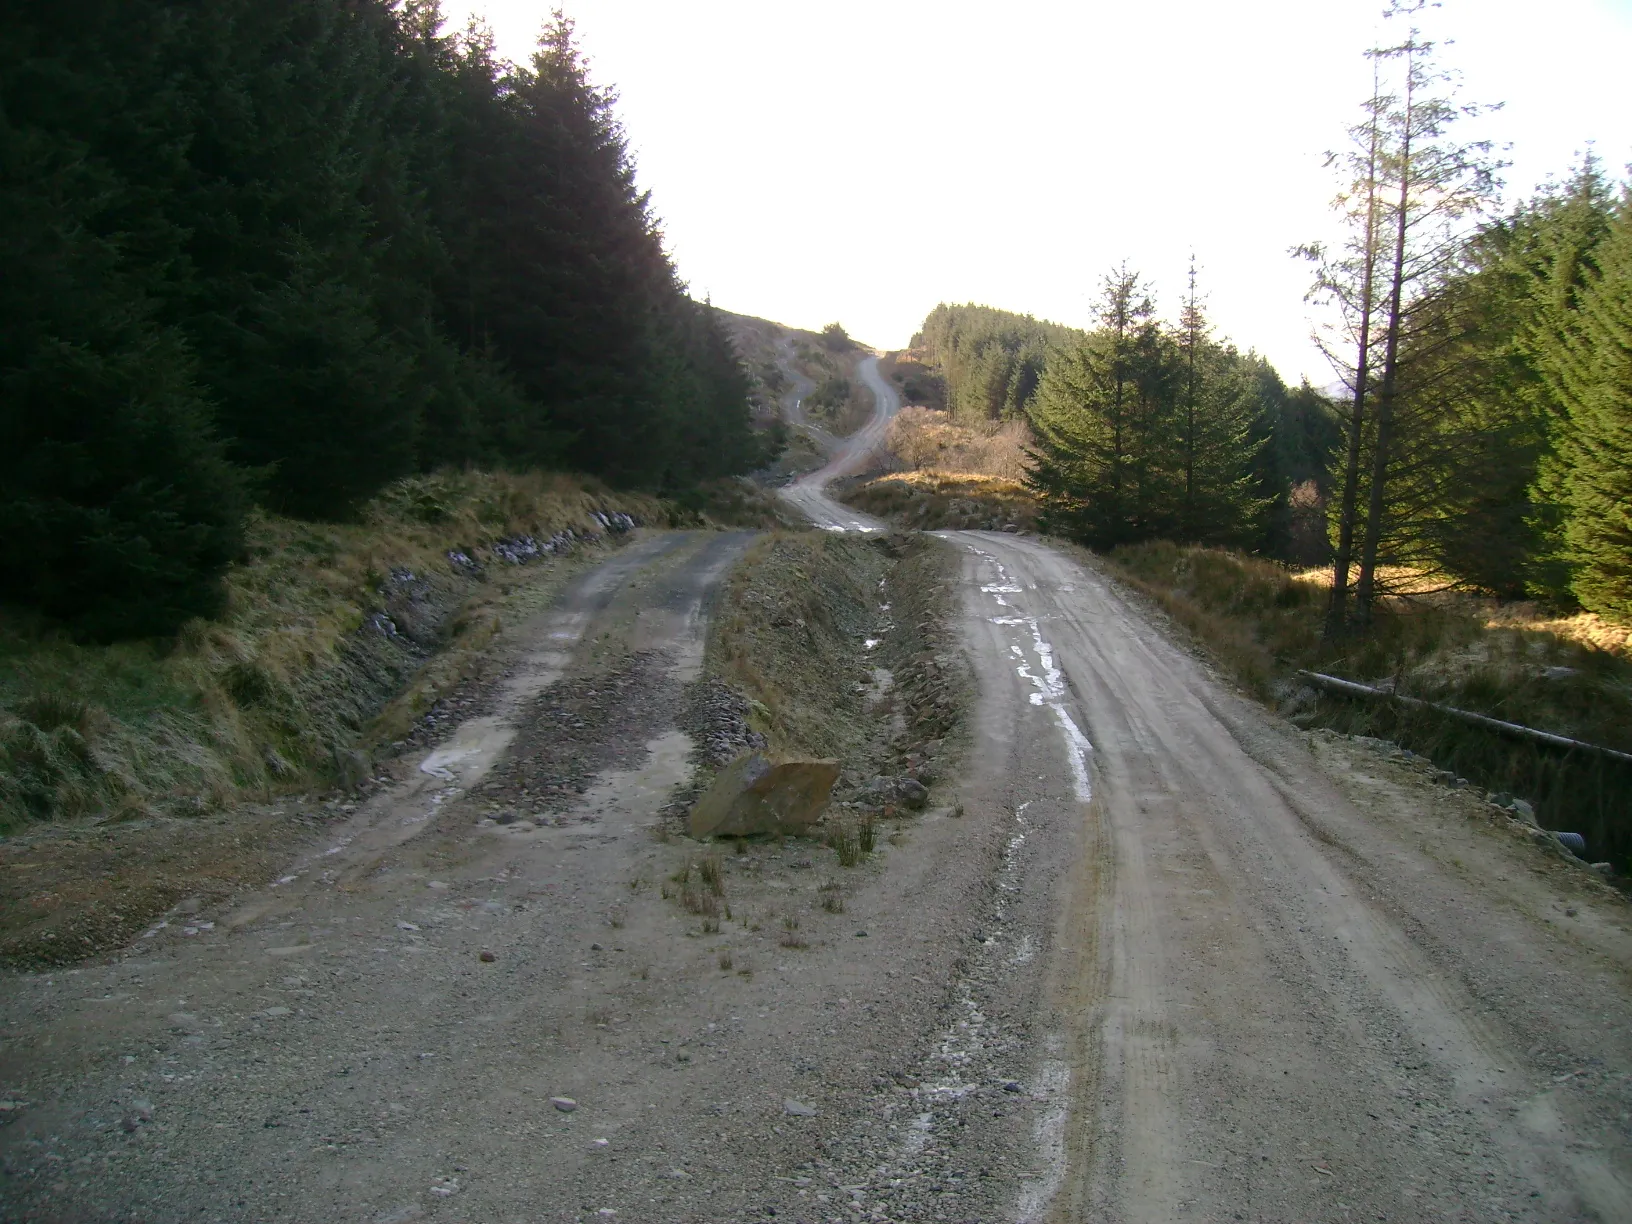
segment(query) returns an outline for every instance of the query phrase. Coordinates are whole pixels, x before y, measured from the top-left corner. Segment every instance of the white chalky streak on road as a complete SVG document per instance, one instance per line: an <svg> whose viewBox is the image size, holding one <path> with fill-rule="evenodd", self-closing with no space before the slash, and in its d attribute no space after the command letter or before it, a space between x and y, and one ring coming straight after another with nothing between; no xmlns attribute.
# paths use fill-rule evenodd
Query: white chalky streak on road
<svg viewBox="0 0 1632 1224"><path fill-rule="evenodd" d="M1031 704L1048 707L1060 729L1066 749L1076 798L1085 803L1092 799L1092 790L1089 763L1093 749L1091 743L1064 705L1067 689L1062 671L1056 666L1053 648L1042 636L1037 618L1026 616L999 616L990 618L992 623L1005 627L1023 625L1030 630L1033 651L1041 671L1040 675L1033 671L1021 644L1011 643L1010 650L1019 661L1016 672L1038 690L1030 695ZM982 585L980 589L1004 608L1012 607L1003 596L1023 591L994 555L969 544L970 550L988 561L998 572L998 582Z"/></svg>

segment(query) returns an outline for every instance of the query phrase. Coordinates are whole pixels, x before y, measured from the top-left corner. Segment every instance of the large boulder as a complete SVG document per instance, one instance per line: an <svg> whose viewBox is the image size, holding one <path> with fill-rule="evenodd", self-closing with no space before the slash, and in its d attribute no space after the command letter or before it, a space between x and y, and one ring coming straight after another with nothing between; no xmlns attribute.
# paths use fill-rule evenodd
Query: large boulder
<svg viewBox="0 0 1632 1224"><path fill-rule="evenodd" d="M723 769L689 814L689 833L693 838L803 832L822 815L839 772L839 761L831 759L793 759L774 764L758 751L742 754Z"/></svg>

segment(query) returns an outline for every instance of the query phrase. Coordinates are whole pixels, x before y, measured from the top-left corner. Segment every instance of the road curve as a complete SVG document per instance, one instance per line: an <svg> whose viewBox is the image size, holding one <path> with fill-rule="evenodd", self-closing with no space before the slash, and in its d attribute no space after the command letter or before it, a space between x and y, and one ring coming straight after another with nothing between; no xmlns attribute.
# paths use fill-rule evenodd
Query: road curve
<svg viewBox="0 0 1632 1224"><path fill-rule="evenodd" d="M1629 1140L1632 950L1620 906L1568 900L1568 868L1546 877L1519 857L1528 851L1453 812L1434 820L1434 793L1391 782L1387 762L1343 771L1309 738L1221 684L1088 565L1033 540L994 533L945 533L963 554L964 626L981 689L965 783L970 806L1013 821L1025 873L1056 897L1043 1007L1034 1022L1032 1082L1055 1096L1036 1121L1037 1159L1009 1218L1024 1221L1632 1220L1632 1144Z"/></svg>
<svg viewBox="0 0 1632 1224"><path fill-rule="evenodd" d="M826 485L833 480L862 470L873 453L881 447L890 420L900 408L899 396L878 371L878 357L867 357L857 364L857 374L875 397L875 409L867 424L846 438L837 441L826 465L799 478L778 491L786 500L816 526L825 530L874 532L887 529L885 523L840 504L825 493Z"/></svg>

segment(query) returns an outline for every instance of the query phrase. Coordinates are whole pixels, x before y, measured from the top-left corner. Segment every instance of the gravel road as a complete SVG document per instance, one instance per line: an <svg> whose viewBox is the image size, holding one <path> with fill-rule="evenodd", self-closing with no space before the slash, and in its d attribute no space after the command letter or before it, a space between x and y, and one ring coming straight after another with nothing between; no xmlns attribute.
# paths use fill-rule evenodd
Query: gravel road
<svg viewBox="0 0 1632 1224"><path fill-rule="evenodd" d="M820 842L793 840L714 850L674 837L666 805L689 774L691 741L681 729L713 592L748 537L713 533L646 533L498 644L490 683L453 704L477 713L393 768L392 783L300 851L267 887L219 906L185 903L125 954L70 969L0 978L0 1219L50 1221L447 1221L1000 1219L1025 1168L1036 1101L1022 1086L1023 1031L1042 982L1035 962L1006 969L988 956L986 929L1010 902L995 890L1010 842L1007 826L940 807L883 830L871 858L848 869ZM706 861L718 875L714 902L687 905ZM1043 937L1046 902L1024 919Z"/></svg>
<svg viewBox="0 0 1632 1224"><path fill-rule="evenodd" d="M218 907L185 904L123 955L67 970L0 977L0 1219L40 1221L463 1221L964 1221L1629 1221L1632 1206L1632 934L1626 905L1588 872L1510 835L1473 793L1436 786L1420 763L1365 743L1301 732L1236 693L1083 559L1013 534L942 533L962 563L961 639L979 685L958 770L854 868L811 840L712 849L675 837L667 805L692 768L688 722L711 600L747 534L645 533L496 645L486 686L459 699L473 716L391 767L391 783L298 853L261 891ZM832 531L878 526L832 504L814 479L787 494ZM878 432L894 403L869 365L879 402Z"/></svg>
<svg viewBox="0 0 1632 1224"><path fill-rule="evenodd" d="M1308 737L1230 690L1091 568L1038 542L995 533L945 533L966 555L967 631L982 691L968 793L985 811L1010 809L1028 854L1063 859L1031 1081L1062 1086L1062 1104L1037 1133L1051 1171L1017 1200L1018 1220L1632 1220L1632 990L1628 907L1586 872L1490 826L1475 796L1430 785L1426 770L1335 738Z"/></svg>
<svg viewBox="0 0 1632 1224"><path fill-rule="evenodd" d="M1380 746L1300 731L1240 695L1090 564L1035 540L998 533L943 532L964 558L965 636L981 692L961 790L967 812L1010 835L994 877L1006 904L983 925L980 951L961 989L983 1032L976 1045L1023 1051L1024 1143L1006 1121L921 1115L927 1130L954 1131L966 1166L986 1147L1015 1160L1002 1205L951 1218L1032 1221L1632 1220L1632 917L1625 902L1579 865L1514 836L1477 794L1435 785L1429 764ZM816 473L799 501L818 525L843 530L849 511L826 498ZM1024 1003L992 1023L993 1002L1006 998Z"/></svg>
<svg viewBox="0 0 1632 1224"><path fill-rule="evenodd" d="M858 362L857 374L874 395L875 407L873 415L863 427L847 437L830 441L829 460L823 467L803 475L778 491L786 500L816 526L826 530L869 532L883 530L885 525L878 520L841 504L826 495L825 486L831 481L860 471L882 444L890 420L900 409L900 396L880 374L876 356Z"/></svg>

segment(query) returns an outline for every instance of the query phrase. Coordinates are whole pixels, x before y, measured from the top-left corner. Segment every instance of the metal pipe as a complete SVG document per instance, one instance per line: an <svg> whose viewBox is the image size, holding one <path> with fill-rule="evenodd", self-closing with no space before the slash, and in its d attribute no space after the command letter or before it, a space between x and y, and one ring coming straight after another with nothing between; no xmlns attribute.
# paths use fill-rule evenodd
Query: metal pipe
<svg viewBox="0 0 1632 1224"><path fill-rule="evenodd" d="M1484 715L1410 697L1335 677L1300 669L1295 674L1317 686L1339 694L1375 700L1391 700L1407 706L1428 709L1511 737L1540 743L1567 750L1574 750L1632 764L1632 754L1497 719Z"/></svg>

